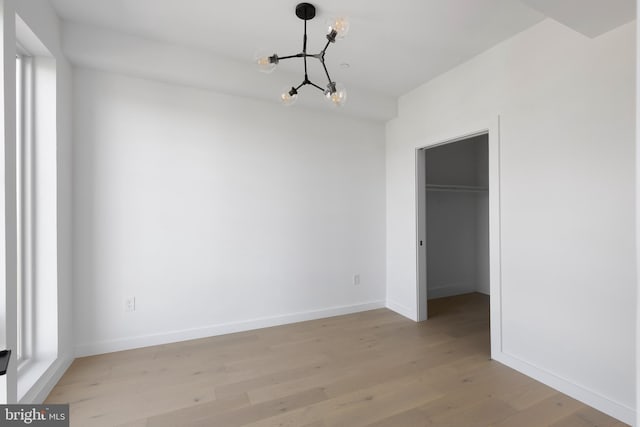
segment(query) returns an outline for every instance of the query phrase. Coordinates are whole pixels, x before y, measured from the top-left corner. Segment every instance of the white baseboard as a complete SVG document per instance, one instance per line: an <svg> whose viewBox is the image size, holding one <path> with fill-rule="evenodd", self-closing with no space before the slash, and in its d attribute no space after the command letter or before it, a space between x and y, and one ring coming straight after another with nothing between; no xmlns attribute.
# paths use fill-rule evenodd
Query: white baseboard
<svg viewBox="0 0 640 427"><path fill-rule="evenodd" d="M58 357L29 390L25 394L20 400L20 404L42 404L54 387L72 363L74 359L68 355L64 357Z"/></svg>
<svg viewBox="0 0 640 427"><path fill-rule="evenodd" d="M457 282L458 283L451 283L440 286L434 287L429 287L427 291L428 299L434 299L441 298L458 295L466 294L476 292L476 286L473 284Z"/></svg>
<svg viewBox="0 0 640 427"><path fill-rule="evenodd" d="M530 377L569 396L613 417L625 423L632 425L635 421L636 413L634 409L622 404L609 399L592 390L582 387L567 379L560 377L541 368L524 361L516 357L501 352L497 354L492 354L493 359Z"/></svg>
<svg viewBox="0 0 640 427"><path fill-rule="evenodd" d="M75 349L75 357L80 357L164 344L202 338L287 324L366 311L385 307L384 301L371 302L289 314L253 319L245 321L232 322L196 328L132 337L88 343L76 344Z"/></svg>
<svg viewBox="0 0 640 427"><path fill-rule="evenodd" d="M387 300L386 304L386 308L387 308L413 321L417 321L417 314L415 309L410 309L410 308L391 300Z"/></svg>

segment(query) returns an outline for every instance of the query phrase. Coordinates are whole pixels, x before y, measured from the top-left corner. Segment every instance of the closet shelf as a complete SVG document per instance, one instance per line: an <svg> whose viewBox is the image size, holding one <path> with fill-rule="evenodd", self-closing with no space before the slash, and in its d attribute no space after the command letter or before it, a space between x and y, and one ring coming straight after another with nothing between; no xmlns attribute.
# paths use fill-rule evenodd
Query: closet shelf
<svg viewBox="0 0 640 427"><path fill-rule="evenodd" d="M488 187L477 186L457 185L446 185L430 184L426 184L427 191L457 192L488 192Z"/></svg>

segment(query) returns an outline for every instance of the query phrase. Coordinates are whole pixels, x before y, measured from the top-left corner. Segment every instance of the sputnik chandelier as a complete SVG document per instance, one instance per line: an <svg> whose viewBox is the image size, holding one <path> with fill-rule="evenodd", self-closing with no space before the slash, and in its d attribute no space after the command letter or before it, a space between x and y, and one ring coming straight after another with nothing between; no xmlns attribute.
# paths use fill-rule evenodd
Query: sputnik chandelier
<svg viewBox="0 0 640 427"><path fill-rule="evenodd" d="M304 21L303 49L301 53L281 57L276 54L270 55L257 54L255 59L260 71L267 73L272 72L280 61L293 58L303 58L304 64L304 80L297 86L293 86L282 93L281 100L284 105L291 105L295 103L298 97L298 91L304 86L309 85L318 89L323 92L327 100L336 106L342 106L346 101L347 93L344 87L331 79L325 63L325 54L328 47L338 39L344 38L349 28L349 22L343 17L338 17L329 21L328 25L327 42L323 49L318 54L311 54L307 53L307 21L313 19L316 14L316 9L311 3L301 3L296 6L296 16ZM322 65L328 81L326 89L309 80L307 69L307 58L314 58L319 60Z"/></svg>

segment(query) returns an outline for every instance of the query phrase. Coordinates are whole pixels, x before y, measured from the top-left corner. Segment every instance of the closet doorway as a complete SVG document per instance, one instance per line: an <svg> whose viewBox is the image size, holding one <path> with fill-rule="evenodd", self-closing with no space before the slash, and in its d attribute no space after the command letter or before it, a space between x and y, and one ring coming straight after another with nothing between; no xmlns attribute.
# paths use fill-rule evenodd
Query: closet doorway
<svg viewBox="0 0 640 427"><path fill-rule="evenodd" d="M429 301L465 294L484 294L488 305L490 290L490 249L489 218L490 212L489 189L489 133L483 133L417 150L417 182L418 282L419 320L429 319ZM441 299L436 307L442 307Z"/></svg>

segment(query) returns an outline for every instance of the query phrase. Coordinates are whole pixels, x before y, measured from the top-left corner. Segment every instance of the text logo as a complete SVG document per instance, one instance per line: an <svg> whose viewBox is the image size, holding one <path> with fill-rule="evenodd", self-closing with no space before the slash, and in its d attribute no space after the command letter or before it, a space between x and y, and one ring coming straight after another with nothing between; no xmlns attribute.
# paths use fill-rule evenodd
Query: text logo
<svg viewBox="0 0 640 427"><path fill-rule="evenodd" d="M5 426L26 426L61 427L69 427L69 405L58 405L0 405L0 425Z"/></svg>

